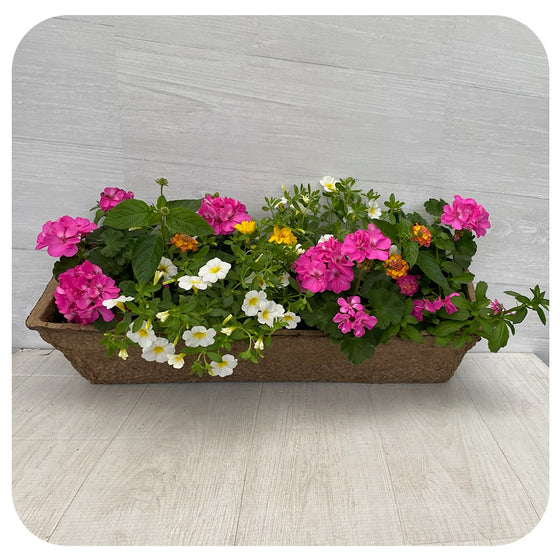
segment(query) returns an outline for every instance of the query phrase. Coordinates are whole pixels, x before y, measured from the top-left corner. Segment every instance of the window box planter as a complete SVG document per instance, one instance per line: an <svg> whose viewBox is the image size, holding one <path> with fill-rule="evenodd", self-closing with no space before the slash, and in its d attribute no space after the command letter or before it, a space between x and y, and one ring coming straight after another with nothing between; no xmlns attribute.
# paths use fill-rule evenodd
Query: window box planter
<svg viewBox="0 0 560 560"><path fill-rule="evenodd" d="M92 326L61 322L54 322L56 311L53 295L57 282L52 279L26 321L27 327L38 332L45 341L64 354L78 372L92 383L108 384L180 382L280 381L352 382L365 383L440 383L448 381L453 375L465 355L481 338L475 337L461 349L434 346L434 336L423 333L424 340L423 344L394 337L386 344L378 346L374 357L358 365L351 364L337 346L331 343L327 335L318 330L283 330L273 334L273 343L266 351L264 359L257 364L248 361L240 362L232 376L222 377L205 375L201 377L191 374L189 364L179 371L166 365L147 361L141 358L139 348L132 348L126 361L115 356L107 357L105 348L100 345L101 333ZM245 350L246 343L237 343L238 347L233 347L236 353ZM472 286L468 285L469 297L472 300Z"/></svg>

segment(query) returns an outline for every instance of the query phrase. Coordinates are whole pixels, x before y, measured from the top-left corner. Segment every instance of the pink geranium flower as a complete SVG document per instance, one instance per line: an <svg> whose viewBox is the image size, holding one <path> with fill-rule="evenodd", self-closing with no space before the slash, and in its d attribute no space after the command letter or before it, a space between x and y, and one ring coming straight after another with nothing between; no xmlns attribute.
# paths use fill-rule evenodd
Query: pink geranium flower
<svg viewBox="0 0 560 560"><path fill-rule="evenodd" d="M96 224L84 218L74 218L66 215L53 222L54 221L48 221L42 226L42 230L37 237L37 243L35 249L39 250L46 247L49 255L57 258L63 256L70 257L75 255L78 250L77 246L83 236L97 228Z"/></svg>
<svg viewBox="0 0 560 560"><path fill-rule="evenodd" d="M350 234L346 235L342 247L342 253L352 261L360 263L366 259L375 260L375 259L384 261L388 258L391 242L374 224L368 224L368 230L358 230Z"/></svg>
<svg viewBox="0 0 560 560"><path fill-rule="evenodd" d="M246 211L245 205L235 199L224 197L207 195L202 201L198 214L204 218L214 230L217 235L221 234L226 235L232 233L235 229L235 225L242 223L244 221L252 221L251 217Z"/></svg>
<svg viewBox="0 0 560 560"><path fill-rule="evenodd" d="M100 195L99 207L105 212L113 208L122 201L128 199L134 198L134 193L131 191L126 191L122 189L115 187L106 187Z"/></svg>
<svg viewBox="0 0 560 560"><path fill-rule="evenodd" d="M60 274L58 278L59 284L55 290L54 296L55 302L59 310L69 322L84 324L92 323L100 316L106 321L110 321L114 316L113 312L102 304L104 300L117 298L120 291L113 279L103 274L101 268L86 260L85 262Z"/></svg>
<svg viewBox="0 0 560 560"><path fill-rule="evenodd" d="M425 303L424 299L413 300L413 309L411 313L411 315L417 319L418 321L422 321L423 319L423 311L425 307Z"/></svg>
<svg viewBox="0 0 560 560"><path fill-rule="evenodd" d="M451 298L456 296L460 296L460 294L456 292L454 292L444 298L443 302L443 306L445 310L448 314L452 314L456 312L457 311L457 307L451 302Z"/></svg>
<svg viewBox="0 0 560 560"><path fill-rule="evenodd" d="M424 309L430 313L434 313L436 312L444 306L444 301L440 298L442 297L437 297L437 298L431 301L427 299L424 300Z"/></svg>
<svg viewBox="0 0 560 560"><path fill-rule="evenodd" d="M472 198L463 199L460 195L455 195L453 205L445 205L441 217L441 222L452 227L456 230L467 230L474 231L477 237L484 236L486 232L491 226L488 212Z"/></svg>
<svg viewBox="0 0 560 560"><path fill-rule="evenodd" d="M362 305L358 296L353 296L347 299L341 298L337 300L340 310L334 317L333 321L338 324L338 328L345 334L353 330L355 336L359 338L364 335L366 329L371 330L377 322L377 318L367 313Z"/></svg>
<svg viewBox="0 0 560 560"><path fill-rule="evenodd" d="M293 267L297 274L296 279L301 288L316 292L321 292L326 290L338 293L349 289L354 278L353 265L342 253L342 243L335 238L331 238L326 241L320 243L316 246L311 247L296 260Z"/></svg>

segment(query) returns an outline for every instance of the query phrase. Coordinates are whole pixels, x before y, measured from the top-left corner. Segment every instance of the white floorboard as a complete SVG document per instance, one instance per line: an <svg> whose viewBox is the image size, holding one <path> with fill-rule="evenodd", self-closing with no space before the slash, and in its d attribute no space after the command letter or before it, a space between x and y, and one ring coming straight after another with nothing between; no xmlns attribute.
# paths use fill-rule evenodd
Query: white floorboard
<svg viewBox="0 0 560 560"><path fill-rule="evenodd" d="M13 502L23 524L43 541L66 545L501 545L519 539L532 530L544 512L548 497L548 368L533 354L468 354L453 379L444 385L399 385L251 383L95 386L80 377L57 350L22 350L13 354Z"/></svg>

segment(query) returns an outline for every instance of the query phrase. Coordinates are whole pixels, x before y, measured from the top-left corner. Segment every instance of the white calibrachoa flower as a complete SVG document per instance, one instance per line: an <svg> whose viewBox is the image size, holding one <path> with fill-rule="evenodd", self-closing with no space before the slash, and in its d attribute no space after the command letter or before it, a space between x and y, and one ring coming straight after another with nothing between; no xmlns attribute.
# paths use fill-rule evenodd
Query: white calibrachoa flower
<svg viewBox="0 0 560 560"><path fill-rule="evenodd" d="M297 325L301 320L301 318L293 313L294 312L286 312L282 318L285 323L286 323L285 328L290 329L294 329L298 326Z"/></svg>
<svg viewBox="0 0 560 560"><path fill-rule="evenodd" d="M261 290L262 291L250 290L245 296L244 301L241 307L242 311L248 316L255 316L260 310L260 306L267 301L267 296L265 292Z"/></svg>
<svg viewBox="0 0 560 560"><path fill-rule="evenodd" d="M320 183L323 188L324 192L337 192L338 190L336 186L335 187L336 179L330 176L326 176L321 179Z"/></svg>
<svg viewBox="0 0 560 560"><path fill-rule="evenodd" d="M397 246L398 245L392 244L390 247L390 255L400 254L399 253Z"/></svg>
<svg viewBox="0 0 560 560"><path fill-rule="evenodd" d="M259 323L268 325L273 328L275 319L279 318L280 319L286 314L285 310L283 306L272 301L267 301L260 304L260 309L257 315L257 319Z"/></svg>
<svg viewBox="0 0 560 560"><path fill-rule="evenodd" d="M381 214L381 210L378 204L375 200L370 200L368 203L367 213L370 219L380 218Z"/></svg>
<svg viewBox="0 0 560 560"><path fill-rule="evenodd" d="M162 257L158 266L156 270L156 275L154 279L154 284L156 284L162 277L164 281L170 280L177 274L178 270L177 267L173 264L171 260L165 257Z"/></svg>
<svg viewBox="0 0 560 560"><path fill-rule="evenodd" d="M321 243L329 240L330 239L334 237L333 234L324 234L319 238L318 243Z"/></svg>
<svg viewBox="0 0 560 560"><path fill-rule="evenodd" d="M152 342L150 346L142 349L142 358L148 361L154 361L162 363L168 361L168 355L173 354L175 350L175 346L165 338L161 337L157 337Z"/></svg>
<svg viewBox="0 0 560 560"><path fill-rule="evenodd" d="M124 295L114 299L107 299L102 302L103 306L105 306L108 310L116 306L121 310L125 312L125 307L124 303L128 301L132 301L135 299L132 297L128 297Z"/></svg>
<svg viewBox="0 0 560 560"><path fill-rule="evenodd" d="M290 285L289 278L290 280L290 276L288 272L284 272L280 275L279 279L280 285L284 287L286 287Z"/></svg>
<svg viewBox="0 0 560 560"><path fill-rule="evenodd" d="M167 311L158 312L156 315L156 319L157 317L161 322L165 322L169 317L169 311L165 310Z"/></svg>
<svg viewBox="0 0 560 560"><path fill-rule="evenodd" d="M124 360L128 359L129 356L127 350L123 348L124 349L120 349L118 353L118 357Z"/></svg>
<svg viewBox="0 0 560 560"><path fill-rule="evenodd" d="M296 253L299 255L304 254L306 251L307 250L303 248L300 243L297 243L295 246Z"/></svg>
<svg viewBox="0 0 560 560"><path fill-rule="evenodd" d="M230 263L225 262L218 258L214 258L209 261L203 266L198 270L198 276L204 281L210 283L215 283L220 279L224 279L231 267Z"/></svg>
<svg viewBox="0 0 560 560"><path fill-rule="evenodd" d="M168 364L172 366L176 369L181 369L184 365L184 358L185 354L183 353L179 353L181 354L169 354L167 357Z"/></svg>
<svg viewBox="0 0 560 560"><path fill-rule="evenodd" d="M203 326L194 326L193 328L184 332L182 337L185 342L186 346L193 347L207 347L214 343L214 339L216 335L215 329L211 328L207 329Z"/></svg>
<svg viewBox="0 0 560 560"><path fill-rule="evenodd" d="M187 290L191 289L198 290L206 290L210 284L198 276L194 276L184 275L178 279L178 284L180 288Z"/></svg>
<svg viewBox="0 0 560 560"><path fill-rule="evenodd" d="M144 321L141 327L135 332L132 331L132 325L127 333L127 337L131 340L136 343L143 348L147 348L151 346L153 342L157 337L151 326Z"/></svg>
<svg viewBox="0 0 560 560"><path fill-rule="evenodd" d="M264 336L260 335L257 340L254 344L254 348L258 350L264 350L264 342L263 337Z"/></svg>
<svg viewBox="0 0 560 560"><path fill-rule="evenodd" d="M224 377L232 374L234 369L237 365L238 361L233 355L229 354L222 355L222 361L218 362L212 361L210 364L211 375L217 376Z"/></svg>

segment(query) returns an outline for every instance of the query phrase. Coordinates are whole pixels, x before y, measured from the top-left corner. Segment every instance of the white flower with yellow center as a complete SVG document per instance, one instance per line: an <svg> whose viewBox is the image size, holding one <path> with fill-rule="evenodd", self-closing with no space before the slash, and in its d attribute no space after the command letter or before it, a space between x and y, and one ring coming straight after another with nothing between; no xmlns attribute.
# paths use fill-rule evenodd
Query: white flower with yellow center
<svg viewBox="0 0 560 560"><path fill-rule="evenodd" d="M178 279L178 284L180 288L187 290L192 289L196 291L199 290L205 290L210 284L198 276L194 276L184 275Z"/></svg>
<svg viewBox="0 0 560 560"><path fill-rule="evenodd" d="M282 318L282 320L286 323L285 328L290 329L294 329L298 326L297 325L301 320L301 318L292 312L286 312Z"/></svg>
<svg viewBox="0 0 560 560"><path fill-rule="evenodd" d="M141 348L146 348L150 347L155 339L157 338L155 333L152 328L147 321L144 321L141 327L135 332L132 331L132 325L129 329L127 333L127 337L134 342L138 344Z"/></svg>
<svg viewBox="0 0 560 560"><path fill-rule="evenodd" d="M158 337L154 339L150 345L142 350L142 357L149 362L167 362L168 355L175 353L175 346L165 338Z"/></svg>
<svg viewBox="0 0 560 560"><path fill-rule="evenodd" d="M334 177L328 176L326 176L321 179L320 183L323 188L324 192L337 192L338 190L335 184L337 181Z"/></svg>
<svg viewBox="0 0 560 560"><path fill-rule="evenodd" d="M214 283L221 279L224 279L231 267L230 263L225 262L218 258L214 258L209 261L203 266L198 270L198 276L204 281L210 283Z"/></svg>
<svg viewBox="0 0 560 560"><path fill-rule="evenodd" d="M250 290L245 296L243 303L241 307L242 311L248 316L255 316L259 312L261 304L265 303L267 300L267 296L265 292L261 290L262 291Z"/></svg>
<svg viewBox="0 0 560 560"><path fill-rule="evenodd" d="M284 316L286 312L283 306L272 301L266 301L260 304L260 309L257 315L257 319L259 323L269 325L267 326L273 327L276 319L280 319Z"/></svg>
<svg viewBox="0 0 560 560"><path fill-rule="evenodd" d="M232 374L234 369L237 365L238 361L233 355L229 354L222 355L222 361L220 362L212 361L210 364L211 375L223 377L227 376Z"/></svg>
<svg viewBox="0 0 560 560"><path fill-rule="evenodd" d="M368 203L367 213L370 219L380 218L381 214L381 209L378 204L375 200L370 200Z"/></svg>
<svg viewBox="0 0 560 560"><path fill-rule="evenodd" d="M128 297L123 295L113 299L109 299L103 300L102 304L108 309L110 309L116 306L121 310L125 312L125 307L124 303L128 301L132 301L135 299L132 297Z"/></svg>
<svg viewBox="0 0 560 560"><path fill-rule="evenodd" d="M174 354L175 349L174 345L165 338L161 337L157 337L152 342L150 346L142 349L142 358L148 361L155 361L161 363L168 361L168 355Z"/></svg>
<svg viewBox="0 0 560 560"><path fill-rule="evenodd" d="M168 354L167 358L168 364L172 366L176 369L181 369L184 365L184 358L185 354L183 353L179 353L181 354Z"/></svg>
<svg viewBox="0 0 560 560"><path fill-rule="evenodd" d="M165 257L162 257L158 266L155 274L159 276L157 280L154 284L161 278L165 281L171 280L177 273L178 271L177 267L173 264L171 260Z"/></svg>
<svg viewBox="0 0 560 560"><path fill-rule="evenodd" d="M207 329L203 326L194 326L193 328L184 332L182 337L187 347L207 347L214 343L214 338L216 335L216 331L212 328Z"/></svg>
<svg viewBox="0 0 560 560"><path fill-rule="evenodd" d="M290 282L290 276L288 272L283 272L279 277L279 281L281 286L285 287L289 286Z"/></svg>

